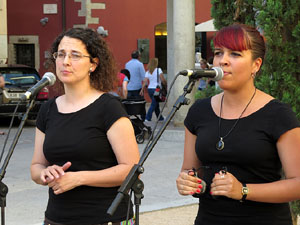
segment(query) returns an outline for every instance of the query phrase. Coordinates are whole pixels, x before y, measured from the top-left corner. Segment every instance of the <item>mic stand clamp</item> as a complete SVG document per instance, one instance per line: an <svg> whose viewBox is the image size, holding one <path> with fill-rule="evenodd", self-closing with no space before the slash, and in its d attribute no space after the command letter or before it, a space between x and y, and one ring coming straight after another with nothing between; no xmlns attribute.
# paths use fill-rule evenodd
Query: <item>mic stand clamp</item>
<svg viewBox="0 0 300 225"><path fill-rule="evenodd" d="M34 104L35 100L31 100L27 105L27 109L20 122L19 127L16 133L8 152L3 164L0 170L0 197L1 217L1 225L5 225L5 214L6 200L6 196L8 192L8 187L2 181L6 172L6 169L8 165L10 159L13 153L23 129L23 128L28 117L28 115Z"/></svg>
<svg viewBox="0 0 300 225"><path fill-rule="evenodd" d="M196 79L190 77L188 82L184 88L184 93L180 96L179 96L177 100L173 106L173 108L166 118L164 122L159 130L151 141L150 145L147 145L139 161L139 163L134 165L124 181L118 190L118 193L111 205L107 211L107 214L113 215L115 211L125 195L128 195L129 190L132 189L135 193L136 216L135 225L139 225L139 205L141 204L141 200L143 196L142 192L144 188L143 182L139 179L139 175L143 173L144 169L142 166L149 155L153 149L159 139L169 123L174 116L177 110L183 105L188 105L191 101L184 96L191 92L196 81Z"/></svg>
<svg viewBox="0 0 300 225"><path fill-rule="evenodd" d="M125 195L127 195L130 189L134 190L135 200L135 204L138 210L140 204L143 197L142 190L143 192L144 186L143 182L139 179L139 175L143 173L144 172L144 168L138 164L135 164L132 168L124 181L118 190L118 193L116 197L107 211L108 215L113 215L115 211ZM138 217L136 217L136 222L138 219Z"/></svg>

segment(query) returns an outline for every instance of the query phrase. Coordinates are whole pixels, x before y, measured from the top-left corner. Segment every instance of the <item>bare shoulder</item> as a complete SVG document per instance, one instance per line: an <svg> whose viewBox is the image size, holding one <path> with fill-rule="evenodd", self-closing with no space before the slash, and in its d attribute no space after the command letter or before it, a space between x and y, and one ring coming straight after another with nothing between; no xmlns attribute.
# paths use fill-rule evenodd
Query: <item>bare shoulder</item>
<svg viewBox="0 0 300 225"><path fill-rule="evenodd" d="M274 97L260 90L257 90L257 97L255 103L255 104L258 108L262 108L263 107L267 104L274 99Z"/></svg>
<svg viewBox="0 0 300 225"><path fill-rule="evenodd" d="M64 95L58 96L55 100L55 102L57 106L58 107L64 104L65 98L65 93Z"/></svg>
<svg viewBox="0 0 300 225"><path fill-rule="evenodd" d="M219 115L220 109L221 100L223 95L223 92L222 92L218 94L213 96L211 99L211 105L216 115Z"/></svg>

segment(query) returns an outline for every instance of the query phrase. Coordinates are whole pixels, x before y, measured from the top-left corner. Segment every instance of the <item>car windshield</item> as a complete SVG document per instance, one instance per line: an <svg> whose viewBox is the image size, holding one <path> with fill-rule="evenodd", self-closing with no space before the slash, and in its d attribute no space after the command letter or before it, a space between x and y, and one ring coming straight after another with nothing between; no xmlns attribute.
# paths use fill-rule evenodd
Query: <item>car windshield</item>
<svg viewBox="0 0 300 225"><path fill-rule="evenodd" d="M19 86L28 85L33 85L37 83L40 79L38 75L36 73L29 71L21 70L15 69L17 70L9 70L1 71L2 74L5 80L5 84L8 85L15 85Z"/></svg>
<svg viewBox="0 0 300 225"><path fill-rule="evenodd" d="M3 74L5 81L5 83L17 85L28 85L37 83L37 80L34 74Z"/></svg>

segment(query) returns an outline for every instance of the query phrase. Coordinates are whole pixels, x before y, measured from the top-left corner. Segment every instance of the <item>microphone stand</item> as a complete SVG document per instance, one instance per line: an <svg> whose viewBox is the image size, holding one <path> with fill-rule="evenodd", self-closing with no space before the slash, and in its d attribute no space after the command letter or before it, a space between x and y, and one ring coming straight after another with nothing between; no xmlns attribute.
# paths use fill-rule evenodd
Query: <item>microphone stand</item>
<svg viewBox="0 0 300 225"><path fill-rule="evenodd" d="M6 157L4 162L0 170L0 197L1 217L1 225L5 225L5 214L6 200L6 196L8 192L8 187L2 181L6 172L6 169L8 165L10 159L14 151L16 145L22 132L23 128L28 117L29 112L32 108L35 100L31 100L27 105L27 110L25 114L24 114L22 118L18 129L13 140Z"/></svg>
<svg viewBox="0 0 300 225"><path fill-rule="evenodd" d="M183 105L188 105L190 102L190 100L184 97L191 92L196 81L197 80L189 76L189 81L184 87L184 93L180 96L178 98L169 114L151 142L144 151L139 161L139 163L134 165L124 181L118 190L118 193L111 205L107 211L108 215L113 215L124 196L129 194L128 193L131 188L134 193L134 203L136 207L136 216L135 225L139 225L139 205L141 204L141 200L143 196L142 192L144 188L143 182L139 179L139 175L143 173L144 171L143 165L149 155L164 131L174 116L177 110Z"/></svg>

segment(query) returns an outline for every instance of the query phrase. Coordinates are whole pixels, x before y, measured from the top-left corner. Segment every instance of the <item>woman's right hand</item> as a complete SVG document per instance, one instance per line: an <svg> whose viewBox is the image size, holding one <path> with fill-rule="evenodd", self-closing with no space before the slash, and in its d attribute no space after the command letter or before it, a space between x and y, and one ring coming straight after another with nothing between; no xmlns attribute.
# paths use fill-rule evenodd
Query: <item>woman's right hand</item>
<svg viewBox="0 0 300 225"><path fill-rule="evenodd" d="M58 179L59 177L63 176L66 170L71 166L71 162L67 162L62 166L55 165L49 166L41 171L40 178L45 185L54 180L54 179Z"/></svg>
<svg viewBox="0 0 300 225"><path fill-rule="evenodd" d="M203 188L202 183L201 185L202 181L200 178L194 176L194 172L191 170L187 171L183 171L181 172L176 180L177 187L179 194L184 195L192 195L196 193L201 193L201 189Z"/></svg>

